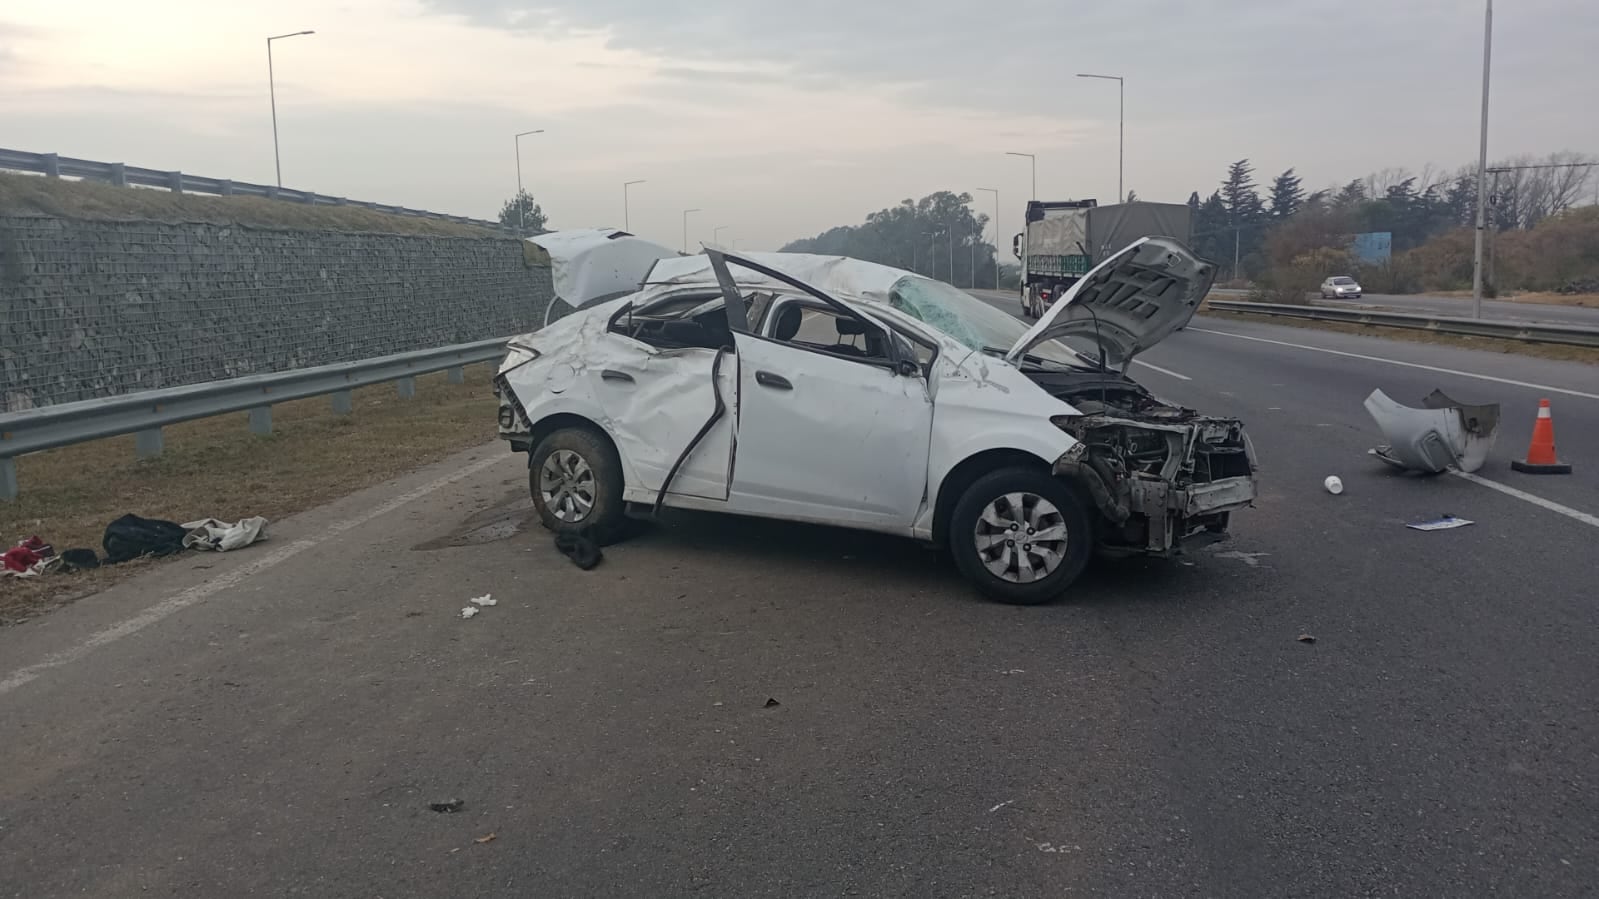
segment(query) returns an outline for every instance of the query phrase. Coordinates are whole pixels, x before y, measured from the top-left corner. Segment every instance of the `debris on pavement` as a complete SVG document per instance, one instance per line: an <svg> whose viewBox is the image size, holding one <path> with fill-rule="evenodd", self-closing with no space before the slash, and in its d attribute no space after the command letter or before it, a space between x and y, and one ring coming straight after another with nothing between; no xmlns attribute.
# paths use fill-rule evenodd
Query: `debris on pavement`
<svg viewBox="0 0 1599 899"><path fill-rule="evenodd" d="M155 519L148 519L132 514L127 514L109 524L105 531L102 542L108 563L115 564L146 556L159 557L176 554L184 549L184 539L189 533L181 524Z"/></svg>
<svg viewBox="0 0 1599 899"><path fill-rule="evenodd" d="M1007 800L996 805L989 809L990 814L994 813L1007 806L1012 804L1017 800L1011 799L1013 800Z"/></svg>
<svg viewBox="0 0 1599 899"><path fill-rule="evenodd" d="M464 800L453 798L443 801L430 803L429 807L432 811L440 813L455 813L461 811L465 806Z"/></svg>
<svg viewBox="0 0 1599 899"><path fill-rule="evenodd" d="M492 832L474 839L474 842L478 844L485 844L493 841L497 839L497 834Z"/></svg>
<svg viewBox="0 0 1599 899"><path fill-rule="evenodd" d="M469 605L460 609L460 617L463 619L469 619L477 615L481 611L479 607Z"/></svg>
<svg viewBox="0 0 1599 899"><path fill-rule="evenodd" d="M208 518L180 525L187 532L182 541L183 547L201 550L212 550L224 552L244 547L264 538L267 519L260 517L251 517L232 523Z"/></svg>
<svg viewBox="0 0 1599 899"><path fill-rule="evenodd" d="M1302 633L1297 637L1297 641L1302 643L1313 644L1317 641L1316 637L1307 633Z"/></svg>
<svg viewBox="0 0 1599 899"><path fill-rule="evenodd" d="M774 698L768 698L763 707L766 708L772 708L780 706L782 704Z"/></svg>
<svg viewBox="0 0 1599 899"><path fill-rule="evenodd" d="M1327 477L1324 481L1324 487L1330 494L1339 495L1344 492L1344 487L1343 483L1339 477L1334 475Z"/></svg>
<svg viewBox="0 0 1599 899"><path fill-rule="evenodd" d="M583 570L590 570L597 566L604 556L597 543L585 534L557 534L554 539L555 547L570 559L578 567Z"/></svg>
<svg viewBox="0 0 1599 899"><path fill-rule="evenodd" d="M1436 389L1425 398L1421 409L1400 405L1378 389L1368 396L1363 404L1389 442L1370 450L1370 454L1396 468L1434 474L1454 468L1469 473L1481 468L1493 446L1500 419L1499 404L1475 405L1461 404Z"/></svg>
<svg viewBox="0 0 1599 899"><path fill-rule="evenodd" d="M1457 528L1474 524L1474 521L1461 518L1446 514L1440 518L1428 521L1410 523L1405 526L1408 528L1423 531L1431 531Z"/></svg>
<svg viewBox="0 0 1599 899"><path fill-rule="evenodd" d="M482 596L472 598L468 601L476 606L485 607L491 607L497 605L497 600L493 599L491 594L486 594Z"/></svg>
<svg viewBox="0 0 1599 899"><path fill-rule="evenodd" d="M1259 552L1228 551L1215 553L1215 558L1241 561L1249 567L1254 568L1259 566L1259 558L1269 555L1269 553Z"/></svg>

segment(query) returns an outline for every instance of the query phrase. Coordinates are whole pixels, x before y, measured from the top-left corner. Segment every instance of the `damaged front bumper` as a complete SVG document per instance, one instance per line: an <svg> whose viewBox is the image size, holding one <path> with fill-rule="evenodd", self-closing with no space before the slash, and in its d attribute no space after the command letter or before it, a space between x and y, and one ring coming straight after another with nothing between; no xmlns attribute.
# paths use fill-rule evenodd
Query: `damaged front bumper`
<svg viewBox="0 0 1599 899"><path fill-rule="evenodd" d="M1105 520L1099 548L1105 554L1171 556L1227 537L1231 513L1250 506L1257 496L1256 463L1252 447L1236 419L1204 419L1177 424L1155 423L1108 416L1089 416L1075 420L1069 430L1082 441L1056 461L1052 472L1085 486ZM1150 446L1166 446L1165 458L1152 461Z"/></svg>

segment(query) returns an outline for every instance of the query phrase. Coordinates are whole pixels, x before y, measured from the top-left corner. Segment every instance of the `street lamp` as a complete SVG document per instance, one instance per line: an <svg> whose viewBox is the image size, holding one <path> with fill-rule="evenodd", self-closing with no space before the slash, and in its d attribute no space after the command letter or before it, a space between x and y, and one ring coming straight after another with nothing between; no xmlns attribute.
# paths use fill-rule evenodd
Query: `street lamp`
<svg viewBox="0 0 1599 899"><path fill-rule="evenodd" d="M1000 290L999 264L998 259L998 250L1000 239L999 214L1000 200L998 189L989 188L976 188L980 192L990 192L994 194L995 211L994 222L995 241L994 250L995 291ZM973 282L975 287L975 267L974 265Z"/></svg>
<svg viewBox="0 0 1599 899"><path fill-rule="evenodd" d="M514 138L516 157L517 185L517 195L515 201L518 207L519 219L519 229L522 236L526 237L525 216L525 204L522 199L524 193L521 170L520 137L544 133L543 128L517 133Z"/></svg>
<svg viewBox="0 0 1599 899"><path fill-rule="evenodd" d="M1033 154L1007 151L1007 155L1029 158L1032 164L1032 199L1037 200L1036 183L1036 156Z"/></svg>
<svg viewBox="0 0 1599 899"><path fill-rule="evenodd" d="M623 186L624 190L624 231L631 232L628 196L628 188L635 184L646 183L646 178L624 182Z"/></svg>
<svg viewBox="0 0 1599 899"><path fill-rule="evenodd" d="M701 209L694 208L683 210L683 251L686 255L688 246L688 219L690 214L702 211Z"/></svg>
<svg viewBox="0 0 1599 899"><path fill-rule="evenodd" d="M721 226L716 226L713 230L713 244L720 245L719 240L719 233L720 231L734 226L728 225Z"/></svg>
<svg viewBox="0 0 1599 899"><path fill-rule="evenodd" d="M1486 188L1488 135L1490 71L1492 27L1492 0L1486 0L1482 84L1482 101L1475 237L1473 289L1473 317L1481 319L1484 278L1484 238L1486 227L1486 212L1487 192Z"/></svg>
<svg viewBox="0 0 1599 899"><path fill-rule="evenodd" d="M282 39L315 34L314 30L304 30L302 31L266 37L269 66L269 91L271 103L274 146L274 151L277 185L280 189L282 185L278 138L278 132L275 105L275 75L273 67L272 50L272 41Z"/></svg>
<svg viewBox="0 0 1599 899"><path fill-rule="evenodd" d="M1118 188L1117 203L1123 203L1126 197L1123 178L1124 166L1125 108L1124 95L1124 78L1119 76L1096 74L1080 74L1076 77L1106 80L1113 80L1118 83L1119 103L1119 142L1118 165Z"/></svg>

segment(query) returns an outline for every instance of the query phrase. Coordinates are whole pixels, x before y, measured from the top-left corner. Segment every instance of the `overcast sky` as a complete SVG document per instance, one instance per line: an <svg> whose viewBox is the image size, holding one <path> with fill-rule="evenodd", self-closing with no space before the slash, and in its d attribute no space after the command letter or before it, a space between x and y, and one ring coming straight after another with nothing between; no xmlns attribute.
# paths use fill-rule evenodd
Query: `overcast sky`
<svg viewBox="0 0 1599 899"><path fill-rule="evenodd" d="M0 146L271 183L274 170L264 37L309 28L318 33L274 43L283 177L285 186L488 218L516 188L514 132L547 129L522 141L524 182L559 226L622 226L622 181L648 179L632 189L632 230L675 246L682 240L682 209L698 206L690 238L709 240L712 226L747 249L768 249L936 189L999 188L1003 244L1018 228L1030 187L1028 163L1005 151L1036 153L1040 198L1115 197L1117 179L1117 85L1072 77L1082 71L1127 78L1126 183L1144 199L1176 201L1213 189L1231 160L1250 156L1265 177L1293 165L1314 188L1391 166L1460 165L1476 157L1482 26L1481 0L1237 0L1233 2L1024 0L982 5L944 0L696 0L231 0L6 0L0 7ZM1599 4L1586 0L1518 0L1497 10L1491 154L1599 151L1592 52L1599 43ZM977 209L992 214L992 194L977 194Z"/></svg>

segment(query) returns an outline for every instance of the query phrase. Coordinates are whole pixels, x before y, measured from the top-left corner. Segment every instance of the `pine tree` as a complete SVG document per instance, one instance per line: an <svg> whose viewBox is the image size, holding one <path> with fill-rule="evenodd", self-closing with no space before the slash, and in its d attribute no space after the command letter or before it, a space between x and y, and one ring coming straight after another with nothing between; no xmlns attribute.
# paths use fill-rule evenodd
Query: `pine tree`
<svg viewBox="0 0 1599 899"><path fill-rule="evenodd" d="M1305 204L1305 194L1302 188L1302 179L1296 176L1294 169L1290 168L1281 174L1274 180L1270 190L1270 215L1274 220L1283 221L1300 211Z"/></svg>

